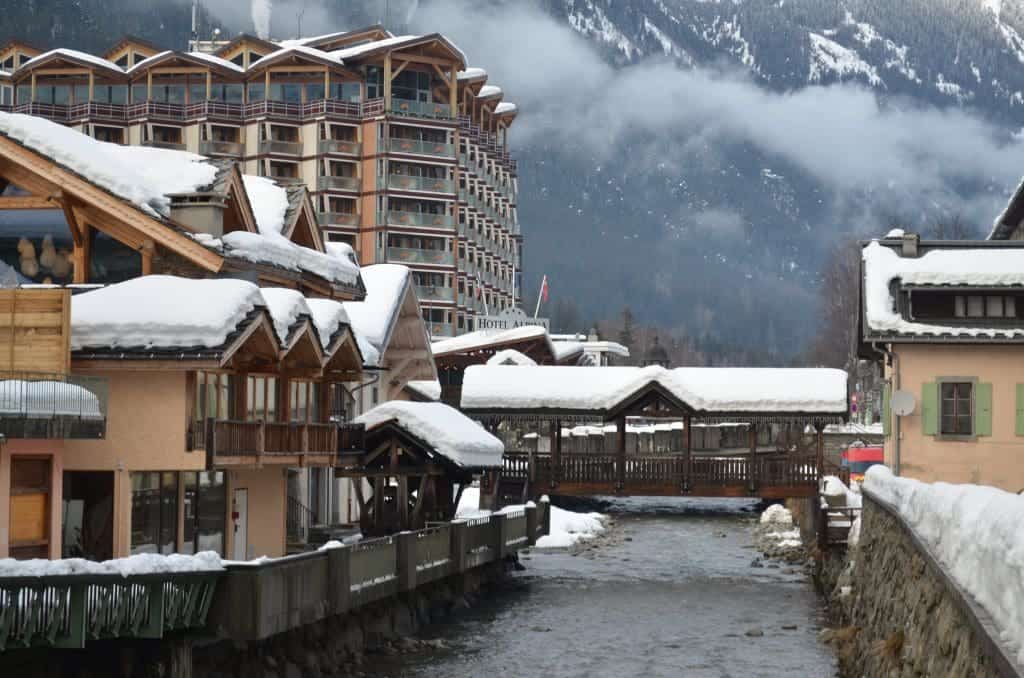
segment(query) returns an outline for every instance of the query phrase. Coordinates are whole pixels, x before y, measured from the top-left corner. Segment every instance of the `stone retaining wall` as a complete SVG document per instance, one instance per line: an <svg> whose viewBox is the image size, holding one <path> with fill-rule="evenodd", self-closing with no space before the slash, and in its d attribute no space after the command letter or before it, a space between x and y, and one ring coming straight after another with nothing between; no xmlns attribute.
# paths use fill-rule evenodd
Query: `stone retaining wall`
<svg viewBox="0 0 1024 678"><path fill-rule="evenodd" d="M860 545L847 551L823 553L817 579L827 598L834 628L824 633L824 639L837 645L842 675L869 678L887 678L929 676L968 676L981 678L1020 675L1005 663L1005 648L1001 648L990 620L986 626L987 615L965 597L908 527L887 507L865 494Z"/></svg>

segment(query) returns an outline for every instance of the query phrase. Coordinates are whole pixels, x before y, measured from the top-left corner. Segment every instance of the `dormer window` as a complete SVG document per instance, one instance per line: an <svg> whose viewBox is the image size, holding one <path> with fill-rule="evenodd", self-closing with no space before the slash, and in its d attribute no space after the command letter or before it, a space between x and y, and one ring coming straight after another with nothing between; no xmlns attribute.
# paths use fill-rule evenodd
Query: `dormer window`
<svg viewBox="0 0 1024 678"><path fill-rule="evenodd" d="M991 295L956 295L955 300L955 317L960 318L1017 318L1016 300L1013 296Z"/></svg>
<svg viewBox="0 0 1024 678"><path fill-rule="evenodd" d="M963 322L970 323L993 320L1010 321L1018 319L1017 307L1024 303L1024 299L1018 300L1021 295L992 292L982 292L962 294L940 291L916 289L910 291L909 309L911 318L915 320Z"/></svg>

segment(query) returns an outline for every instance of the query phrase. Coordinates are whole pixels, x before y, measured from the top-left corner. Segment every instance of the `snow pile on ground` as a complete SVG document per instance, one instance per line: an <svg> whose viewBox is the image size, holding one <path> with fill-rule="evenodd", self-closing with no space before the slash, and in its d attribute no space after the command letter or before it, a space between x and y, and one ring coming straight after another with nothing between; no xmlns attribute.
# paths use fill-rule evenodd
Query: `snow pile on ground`
<svg viewBox="0 0 1024 678"><path fill-rule="evenodd" d="M837 507L841 501L846 507L853 508L860 508L862 504L862 498L858 487L855 483L852 488L848 487L837 476L825 476L823 480L823 493L826 498L830 498Z"/></svg>
<svg viewBox="0 0 1024 678"><path fill-rule="evenodd" d="M170 195L193 192L213 182L218 169L201 156L182 151L148 147L128 146L98 141L78 131L39 117L17 114L0 113L0 133L52 159L113 194L136 205L153 216L167 216L170 211Z"/></svg>
<svg viewBox="0 0 1024 678"><path fill-rule="evenodd" d="M761 514L756 531L756 538L758 550L768 558L778 559L788 562L793 563L803 560L805 556L800 530L794 527L792 512L780 504L772 504Z"/></svg>
<svg viewBox="0 0 1024 678"><path fill-rule="evenodd" d="M540 548L568 548L580 541L590 539L596 536L605 530L604 521L608 518L602 514L594 512L586 513L578 513L562 509L553 505L548 505L551 512L550 533L538 539L536 546Z"/></svg>
<svg viewBox="0 0 1024 678"><path fill-rule="evenodd" d="M964 484L928 483L894 476L887 467L876 465L867 470L864 488L896 509L962 587L971 594L992 617L1001 630L1004 639L1014 644L1018 660L1024 663L1024 497L990 487Z"/></svg>
<svg viewBox="0 0 1024 678"><path fill-rule="evenodd" d="M377 406L356 419L354 423L364 423L368 431L393 421L410 434L456 465L468 468L493 468L501 466L504 449L503 443L484 429L479 423L467 417L457 410L443 403L429 402L390 401Z"/></svg>
<svg viewBox="0 0 1024 678"><path fill-rule="evenodd" d="M222 346L244 318L257 307L265 304L258 287L247 281L228 279L191 279L159 275L148 275L78 295L73 298L71 311L72 349L77 350L92 347L114 348L211 347Z"/></svg>
<svg viewBox="0 0 1024 678"><path fill-rule="evenodd" d="M128 557L99 562L76 558L55 560L35 559L30 560L0 559L0 577L41 577L45 576L118 574L122 576L163 573L218 571L223 569L223 564L219 555L211 550L192 555L174 554L169 555L149 554L139 554Z"/></svg>
<svg viewBox="0 0 1024 678"><path fill-rule="evenodd" d="M780 504L773 504L766 509L760 516L760 524L765 525L793 526L792 512Z"/></svg>
<svg viewBox="0 0 1024 678"><path fill-rule="evenodd" d="M591 539L606 529L604 523L608 517L599 513L579 513L565 510L548 504L551 514L550 533L540 538L535 545L539 548L568 548L583 540ZM479 509L479 488L467 487L463 492L456 513L456 519L468 519L490 515L490 511ZM522 507L514 506L503 510L514 510Z"/></svg>

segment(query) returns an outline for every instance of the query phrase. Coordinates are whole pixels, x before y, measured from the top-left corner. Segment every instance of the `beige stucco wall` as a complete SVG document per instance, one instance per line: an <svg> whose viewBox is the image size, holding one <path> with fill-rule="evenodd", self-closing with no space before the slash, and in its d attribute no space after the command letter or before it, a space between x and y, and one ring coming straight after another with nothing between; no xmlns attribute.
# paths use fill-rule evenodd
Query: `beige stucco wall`
<svg viewBox="0 0 1024 678"><path fill-rule="evenodd" d="M231 511L235 489L244 488L248 490L248 558L256 558L262 556L277 557L285 555L286 543L286 514L287 468L279 465L256 470L237 470L228 472L228 506ZM229 532L227 554L228 559L233 555L233 527Z"/></svg>
<svg viewBox="0 0 1024 678"><path fill-rule="evenodd" d="M1024 384L1024 346L969 346L900 345L894 348L899 360L900 390L912 392L916 404L914 413L900 418L901 437L900 448L900 474L930 482L939 481L993 485L1014 492L1024 489L1024 438L1015 434L1016 384ZM921 401L922 385L941 377L976 377L980 383L992 383L992 436L981 437L969 442L943 440L922 434L921 417ZM890 435L885 444L886 464L893 468L895 461L895 439ZM892 377L892 371L887 367L885 376Z"/></svg>

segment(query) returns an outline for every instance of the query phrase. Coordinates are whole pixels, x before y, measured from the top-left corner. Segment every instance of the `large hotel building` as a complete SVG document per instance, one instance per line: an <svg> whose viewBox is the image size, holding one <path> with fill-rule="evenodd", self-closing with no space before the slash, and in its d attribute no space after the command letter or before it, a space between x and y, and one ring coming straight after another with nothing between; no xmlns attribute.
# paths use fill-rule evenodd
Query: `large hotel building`
<svg viewBox="0 0 1024 678"><path fill-rule="evenodd" d="M43 117L71 126L97 139L123 144L188 150L205 156L238 160L243 173L270 177L281 182L304 182L312 194L325 240L351 243L363 265L386 262L406 264L412 271L424 319L433 336L452 336L474 329L476 316L519 305L522 241L517 216L517 164L508 154L509 129L518 112L482 69L469 67L464 54L442 35L395 36L378 27L277 43L244 34L227 42L193 44L191 52L167 51L128 36L99 56L68 49L42 51L14 41L0 48L0 109Z"/></svg>

